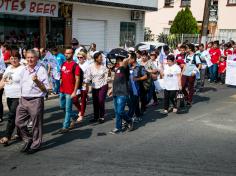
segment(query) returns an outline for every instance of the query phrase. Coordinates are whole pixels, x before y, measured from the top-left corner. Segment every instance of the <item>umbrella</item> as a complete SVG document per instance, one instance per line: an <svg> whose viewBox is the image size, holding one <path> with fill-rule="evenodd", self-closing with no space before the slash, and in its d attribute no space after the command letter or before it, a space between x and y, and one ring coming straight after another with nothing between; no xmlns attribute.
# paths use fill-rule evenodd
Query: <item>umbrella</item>
<svg viewBox="0 0 236 176"><path fill-rule="evenodd" d="M107 55L107 56L109 63L108 62L107 66L109 69L113 69L115 66L117 57L118 58L127 58L128 56L128 51L125 50L121 48L114 48L116 49L112 49Z"/></svg>
<svg viewBox="0 0 236 176"><path fill-rule="evenodd" d="M114 59L118 57L127 58L128 56L128 51L125 50L121 48L114 48L116 49L112 49L108 54L107 57L110 59Z"/></svg>

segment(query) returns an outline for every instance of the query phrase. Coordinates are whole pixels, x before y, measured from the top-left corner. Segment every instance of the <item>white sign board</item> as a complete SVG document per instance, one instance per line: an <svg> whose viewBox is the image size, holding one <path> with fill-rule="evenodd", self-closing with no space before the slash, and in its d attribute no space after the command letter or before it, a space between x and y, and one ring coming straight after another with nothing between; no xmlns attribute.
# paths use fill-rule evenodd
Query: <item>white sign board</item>
<svg viewBox="0 0 236 176"><path fill-rule="evenodd" d="M233 85L236 86L236 61L229 60L227 61L226 76L226 81L225 83L229 85Z"/></svg>
<svg viewBox="0 0 236 176"><path fill-rule="evenodd" d="M58 17L58 11L59 7L58 2L43 1L33 0L0 0L0 13L13 14L32 16L43 16Z"/></svg>

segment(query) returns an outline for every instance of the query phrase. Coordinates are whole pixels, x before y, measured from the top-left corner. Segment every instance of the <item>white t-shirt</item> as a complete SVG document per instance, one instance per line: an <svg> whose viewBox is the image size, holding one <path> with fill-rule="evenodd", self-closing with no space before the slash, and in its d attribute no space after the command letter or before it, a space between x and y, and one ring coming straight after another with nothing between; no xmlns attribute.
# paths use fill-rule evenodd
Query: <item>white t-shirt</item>
<svg viewBox="0 0 236 176"><path fill-rule="evenodd" d="M167 65L164 66L164 88L167 90L179 90L178 78L178 74L182 73L181 72L181 68L177 65L175 64L171 66Z"/></svg>
<svg viewBox="0 0 236 176"><path fill-rule="evenodd" d="M87 60L85 63L81 65L80 63L79 65L83 72L83 77L84 75L83 79L85 80L85 78L87 74L87 72L86 74L88 67L89 69L90 64ZM86 86L82 86L82 90L86 90Z"/></svg>
<svg viewBox="0 0 236 176"><path fill-rule="evenodd" d="M6 97L11 98L20 98L21 96L21 88L20 84L21 76L20 76L22 72L25 67L22 65L18 66L17 68L13 68L13 66L9 65L11 66L8 66L3 76L3 79L7 80L6 81L4 88L5 93Z"/></svg>

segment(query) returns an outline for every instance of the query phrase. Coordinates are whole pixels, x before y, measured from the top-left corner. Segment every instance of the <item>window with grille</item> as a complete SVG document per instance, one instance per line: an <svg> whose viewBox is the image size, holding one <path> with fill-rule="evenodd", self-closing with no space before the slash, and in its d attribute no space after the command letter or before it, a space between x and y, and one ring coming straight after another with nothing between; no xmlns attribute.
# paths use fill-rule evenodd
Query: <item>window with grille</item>
<svg viewBox="0 0 236 176"><path fill-rule="evenodd" d="M228 0L227 6L228 5L236 5L236 0Z"/></svg>
<svg viewBox="0 0 236 176"><path fill-rule="evenodd" d="M164 8L165 7L173 7L174 5L174 0L165 0Z"/></svg>
<svg viewBox="0 0 236 176"><path fill-rule="evenodd" d="M181 5L182 7L191 6L191 0L181 0Z"/></svg>

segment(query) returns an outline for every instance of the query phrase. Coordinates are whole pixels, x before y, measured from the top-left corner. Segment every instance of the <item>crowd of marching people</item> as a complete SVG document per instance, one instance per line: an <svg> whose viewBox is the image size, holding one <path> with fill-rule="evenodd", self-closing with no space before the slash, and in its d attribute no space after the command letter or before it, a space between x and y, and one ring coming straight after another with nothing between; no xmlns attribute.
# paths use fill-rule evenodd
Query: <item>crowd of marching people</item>
<svg viewBox="0 0 236 176"><path fill-rule="evenodd" d="M83 122L86 112L86 108L88 97L91 91L93 103L93 118L89 120L92 123L103 123L106 121L105 111L106 113L105 102L107 96L113 97L115 116L115 127L109 132L112 134L118 134L124 131L124 127L129 131L133 130L135 122L141 121L150 103L155 107L159 105L158 98L160 92L163 92L163 114L167 114L171 112L178 113L181 107L178 104L177 99L182 96L184 104L188 107L192 106L194 93L203 91L206 79L211 83L216 83L225 84L226 65L226 61L229 56L236 54L236 44L232 41L220 45L219 41L209 42L206 46L202 44L195 45L190 43L179 44L174 51L166 45L152 50L142 50L131 48L127 51L117 49L116 54L107 56L112 57L117 61L113 64L108 64L108 60L102 52L96 50L96 44L92 43L88 51L84 47L80 46L77 39L72 39L72 47L67 48L62 52L56 47L51 49L39 48L25 49L27 48L12 48L7 44L1 42L0 59L0 124L3 120L3 94L5 94L7 104L9 111L5 134L0 140L1 145L8 146L11 140L21 139L26 143L20 151L30 154L37 152L40 148L42 143L42 133L44 106L44 101L48 99L49 94L59 95L59 103L60 107L64 112L64 121L61 129L57 130L60 135L68 132L75 127L76 124ZM76 109L76 114L73 110L74 105ZM12 134L16 131L16 135Z"/></svg>

